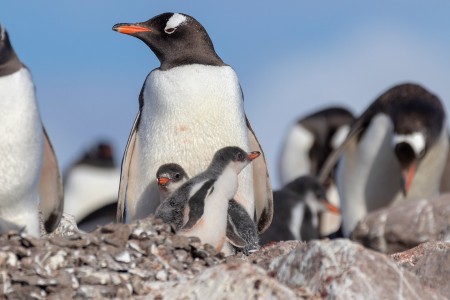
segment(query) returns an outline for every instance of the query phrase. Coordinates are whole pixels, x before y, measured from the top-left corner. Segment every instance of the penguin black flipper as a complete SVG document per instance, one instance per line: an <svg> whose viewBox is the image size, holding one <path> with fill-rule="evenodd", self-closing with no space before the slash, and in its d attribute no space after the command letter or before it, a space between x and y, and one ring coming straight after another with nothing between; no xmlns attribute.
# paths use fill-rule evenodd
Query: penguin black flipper
<svg viewBox="0 0 450 300"><path fill-rule="evenodd" d="M188 205L189 211L188 220L181 230L186 230L190 229L196 225L202 218L204 214L205 200L210 194L214 192L214 184L217 180L212 179L203 183L202 187L191 197L189 198Z"/></svg>
<svg viewBox="0 0 450 300"><path fill-rule="evenodd" d="M126 202L129 195L128 188L128 183L130 179L133 180L134 174L134 165L131 165L133 154L134 156L134 151L138 149L136 146L136 142L137 128L140 120L141 110L140 108L139 110L132 128L130 135L128 139L127 144L122 161L121 170L121 174L119 187L117 209L117 223L124 223L126 214ZM135 158L134 163L138 162Z"/></svg>
<svg viewBox="0 0 450 300"><path fill-rule="evenodd" d="M250 149L258 151L261 153L261 159L257 160L253 162L253 181L255 204L255 210L257 229L259 233L264 232L271 224L273 216L273 195L271 183L269 175L265 156L261 146L255 134L247 117L246 118L246 122Z"/></svg>
<svg viewBox="0 0 450 300"><path fill-rule="evenodd" d="M319 173L318 179L321 184L325 184L325 182L330 175L344 151L352 143L358 140L363 133L367 128L373 115L375 110L374 105L370 105L366 110L353 124L346 138L342 144L330 154L324 163Z"/></svg>
<svg viewBox="0 0 450 300"><path fill-rule="evenodd" d="M226 236L228 241L234 246L240 248L244 248L244 252L248 252L250 251L259 249L259 240L256 225L246 211L236 200L232 199L229 201L228 214L227 229Z"/></svg>
<svg viewBox="0 0 450 300"><path fill-rule="evenodd" d="M43 126L44 138L44 155L42 168L39 185L40 205L44 221L45 230L49 233L53 232L59 224L61 219L64 207L64 197L62 180L57 159L54 150L44 127Z"/></svg>

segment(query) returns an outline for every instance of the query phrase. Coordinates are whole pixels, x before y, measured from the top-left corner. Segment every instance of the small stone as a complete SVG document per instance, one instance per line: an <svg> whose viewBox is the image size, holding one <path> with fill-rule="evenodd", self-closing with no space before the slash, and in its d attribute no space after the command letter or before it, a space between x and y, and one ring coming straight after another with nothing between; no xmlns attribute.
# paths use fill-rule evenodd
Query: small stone
<svg viewBox="0 0 450 300"><path fill-rule="evenodd" d="M131 261L131 257L129 253L130 252L124 251L114 257L115 260L119 262L128 263L132 262Z"/></svg>
<svg viewBox="0 0 450 300"><path fill-rule="evenodd" d="M162 281L167 281L168 275L166 271L165 270L161 270L159 271L158 271L156 275L156 279Z"/></svg>

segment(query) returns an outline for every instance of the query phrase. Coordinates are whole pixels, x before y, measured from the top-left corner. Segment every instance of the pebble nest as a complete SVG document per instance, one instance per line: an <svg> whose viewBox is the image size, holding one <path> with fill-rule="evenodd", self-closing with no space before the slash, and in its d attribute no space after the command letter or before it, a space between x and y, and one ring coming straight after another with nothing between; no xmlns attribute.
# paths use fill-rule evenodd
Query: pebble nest
<svg viewBox="0 0 450 300"><path fill-rule="evenodd" d="M51 237L36 239L24 233L8 233L0 236L0 298L13 299L42 299L135 298L157 291L161 287L170 283L188 280L208 267L219 264L225 261L223 254L218 252L210 245L202 244L198 238L180 236L176 236L170 226L157 219L149 218L132 224L111 224L101 227L91 233L77 233L64 237Z"/></svg>

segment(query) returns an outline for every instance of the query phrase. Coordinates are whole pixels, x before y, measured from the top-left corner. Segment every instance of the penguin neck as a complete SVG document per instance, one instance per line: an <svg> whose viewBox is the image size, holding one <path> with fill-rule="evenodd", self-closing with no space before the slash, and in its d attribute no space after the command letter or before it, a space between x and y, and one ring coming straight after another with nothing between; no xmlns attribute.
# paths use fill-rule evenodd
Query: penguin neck
<svg viewBox="0 0 450 300"><path fill-rule="evenodd" d="M10 43L8 37L4 45L0 49L0 77L2 76L6 76L14 73L20 70L23 66L12 47Z"/></svg>

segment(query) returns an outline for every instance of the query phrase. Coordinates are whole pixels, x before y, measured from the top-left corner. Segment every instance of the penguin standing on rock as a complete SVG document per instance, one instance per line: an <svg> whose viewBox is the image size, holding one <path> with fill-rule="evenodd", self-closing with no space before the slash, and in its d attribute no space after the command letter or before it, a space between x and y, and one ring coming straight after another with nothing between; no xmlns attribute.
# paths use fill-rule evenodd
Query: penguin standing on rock
<svg viewBox="0 0 450 300"><path fill-rule="evenodd" d="M428 198L439 193L440 184L447 157L449 142L444 108L439 98L417 84L401 84L390 89L384 93L370 105L366 111L356 120L348 136L344 142L330 157L324 166L320 178L324 180L337 161L337 183L341 204L341 209L343 221L343 233L347 238L361 219L368 213L379 208L395 204L406 199Z"/></svg>
<svg viewBox="0 0 450 300"><path fill-rule="evenodd" d="M307 241L312 239L316 239L321 237L319 225L320 214L328 211L334 214L339 214L339 209L327 201L325 189L315 177L307 175L301 176L287 184L280 190L274 192L274 215L272 223L268 230L260 236L261 244L278 241L295 240Z"/></svg>
<svg viewBox="0 0 450 300"><path fill-rule="evenodd" d="M226 237L230 244L225 244L221 251L227 256L235 253L235 250L241 251L246 255L259 249L259 239L256 227L254 223L243 207L239 203L232 198L229 202ZM177 164L170 163L172 164L166 164L160 167L157 172L157 180L160 190L161 202L162 202L173 194L180 186L186 182L189 178L184 169Z"/></svg>
<svg viewBox="0 0 450 300"><path fill-rule="evenodd" d="M217 150L230 145L236 145L245 150L256 149L263 153L244 111L242 91L236 74L232 68L224 63L215 51L211 40L203 26L191 16L178 13L164 13L144 22L131 24L116 24L112 30L139 38L152 50L162 64L147 76L139 97L139 111L131 132L123 159L118 204L118 222L127 222L144 217L154 212L159 203L159 195L157 183L148 184L160 166L167 163L177 163L183 166L188 174L197 175L205 169ZM270 224L272 217L272 190L264 157L244 170L239 177L239 187L235 198L255 220L260 232L264 231Z"/></svg>
<svg viewBox="0 0 450 300"><path fill-rule="evenodd" d="M222 249L226 241L228 210L229 201L234 197L238 188L238 174L251 162L261 154L257 151L248 153L238 147L226 147L217 151L212 160L208 168L203 172L187 181L168 198L163 201L156 211L155 215L167 223L173 225L178 234L188 236L195 236L201 239L202 242L210 244L215 247L218 252Z"/></svg>
<svg viewBox="0 0 450 300"><path fill-rule="evenodd" d="M34 236L39 236L39 205L41 210L45 228L47 232L52 232L59 224L63 210L63 196L62 183L55 154L41 120L35 97L35 89L29 70L22 64L12 47L7 33L4 27L0 24L0 110L2 114L0 121L0 229L19 228Z"/></svg>

